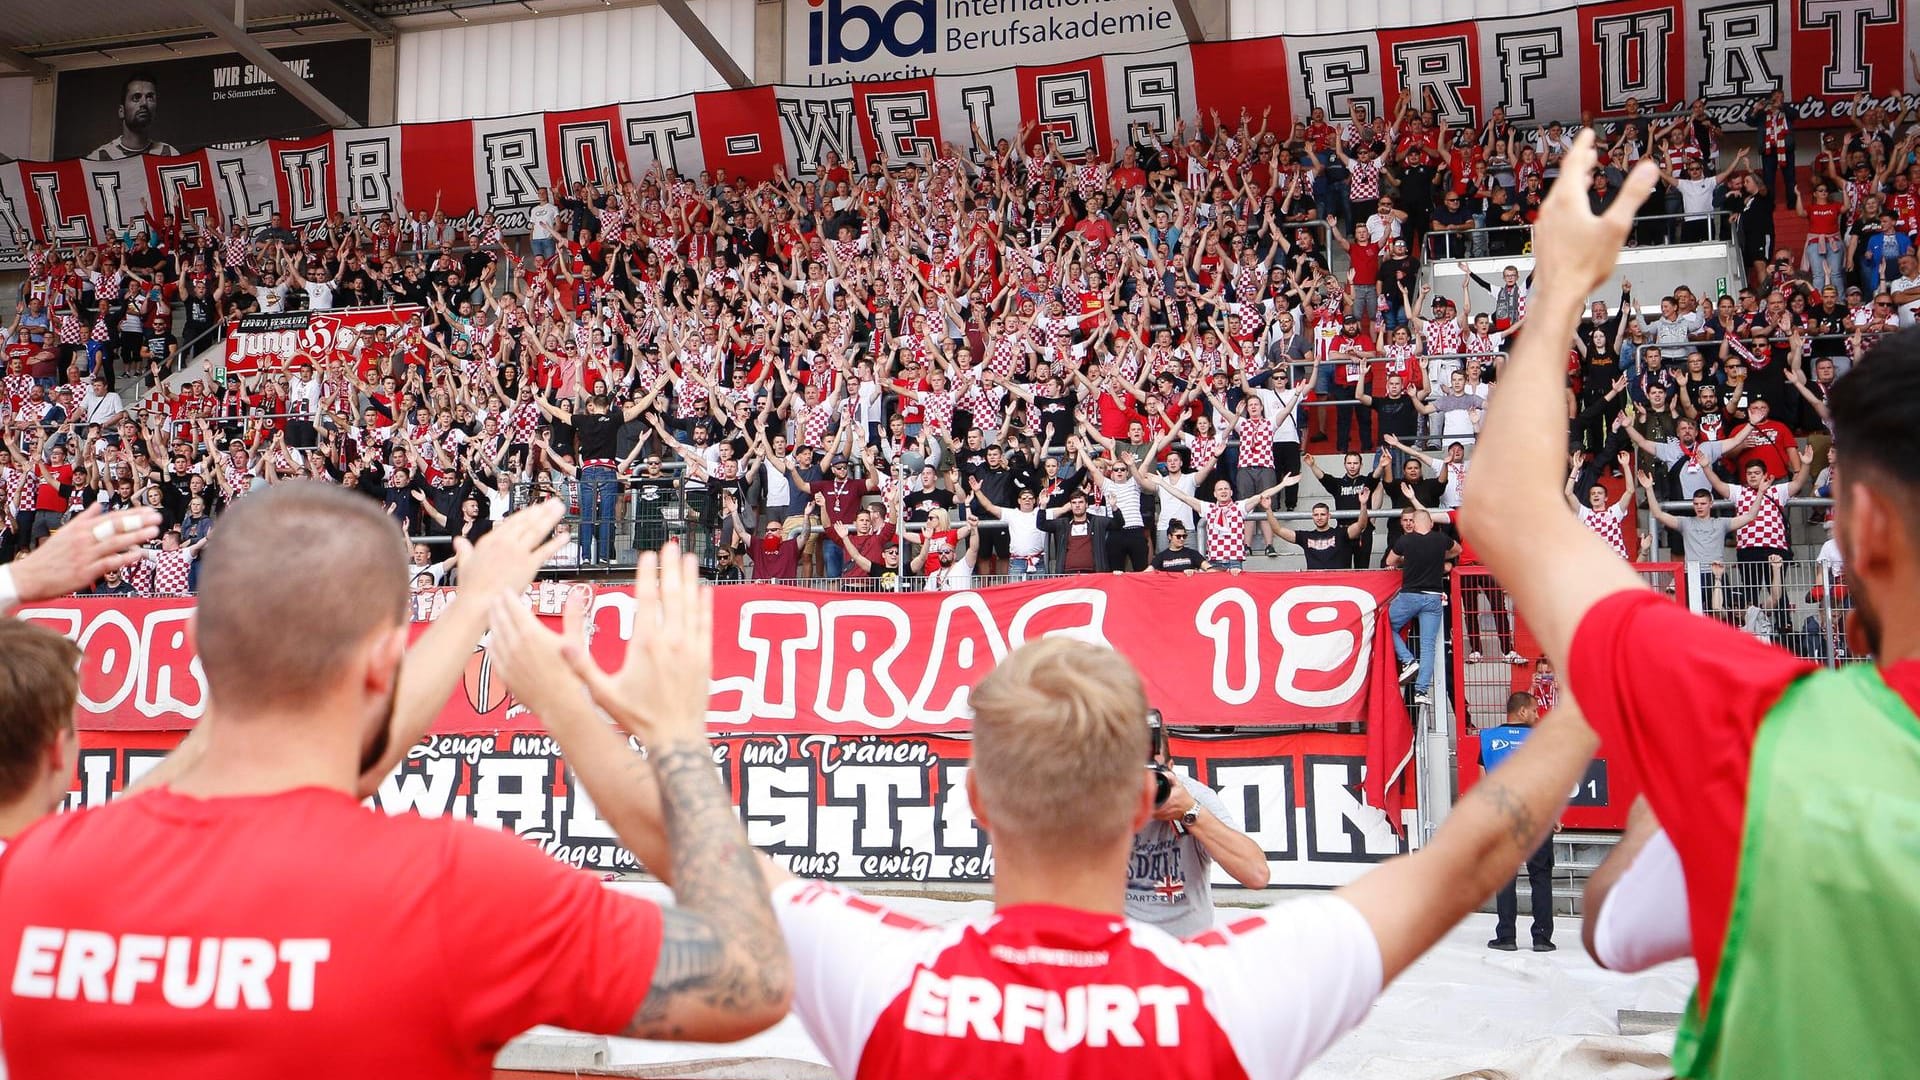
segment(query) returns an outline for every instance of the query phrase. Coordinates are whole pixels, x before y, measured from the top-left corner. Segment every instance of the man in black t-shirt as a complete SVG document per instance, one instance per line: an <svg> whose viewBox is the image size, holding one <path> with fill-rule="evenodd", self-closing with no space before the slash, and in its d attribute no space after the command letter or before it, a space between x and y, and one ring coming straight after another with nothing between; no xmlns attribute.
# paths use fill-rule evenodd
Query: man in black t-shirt
<svg viewBox="0 0 1920 1080"><path fill-rule="evenodd" d="M905 522L912 525L920 525L926 522L930 511L937 508L950 512L954 509L955 501L952 493L939 486L937 469L929 464L921 469L920 486L904 496Z"/></svg>
<svg viewBox="0 0 1920 1080"><path fill-rule="evenodd" d="M1323 502L1314 505L1311 510L1314 528L1310 530L1295 530L1275 524L1274 531L1279 537L1302 548L1306 567L1310 570L1343 570L1351 568L1355 561L1354 549L1362 536L1370 533L1371 527L1366 505L1362 503L1359 508L1359 517L1347 525L1335 525L1329 505ZM1363 550L1359 561L1364 562L1365 554Z"/></svg>
<svg viewBox="0 0 1920 1080"><path fill-rule="evenodd" d="M1386 392L1377 396L1368 393L1364 384L1356 388L1356 395L1361 407L1373 410L1376 415L1376 428L1383 441L1389 435L1405 440L1416 438L1420 413L1413 398L1407 393L1404 381L1399 375L1389 375L1386 380Z"/></svg>
<svg viewBox="0 0 1920 1080"><path fill-rule="evenodd" d="M596 395L588 400L585 411L572 413L571 422L578 451L581 517L579 535L580 561L583 565L599 561L614 562L614 517L619 488L616 469L619 420L610 412L610 400L604 395Z"/></svg>
<svg viewBox="0 0 1920 1080"><path fill-rule="evenodd" d="M1006 460L1002 448L992 444L984 449L984 462L968 475L964 463L968 455L963 455L962 472L969 476L969 487L974 478L979 479L979 493L995 506L1015 506L1017 499L1016 485L1019 475ZM1010 534L1006 528L983 529L977 554L976 572L990 575L1005 574L1010 555ZM969 432L970 441L974 432Z"/></svg>
<svg viewBox="0 0 1920 1080"><path fill-rule="evenodd" d="M1431 508L1438 505L1445 491L1445 484L1438 479L1425 477L1423 463L1415 456L1406 456L1400 465L1400 474L1397 482L1386 476L1386 471L1392 463L1386 459L1381 462L1381 475L1387 503L1394 509L1403 511L1423 507ZM1387 520L1386 545L1389 551L1406 531L1401 514L1393 514Z"/></svg>
<svg viewBox="0 0 1920 1080"><path fill-rule="evenodd" d="M1198 550L1186 546L1187 532L1186 527L1177 521L1169 525L1167 532L1167 547L1152 557L1151 566L1153 570L1162 572L1192 574L1206 568L1205 559Z"/></svg>
<svg viewBox="0 0 1920 1080"><path fill-rule="evenodd" d="M1334 500L1334 509L1348 512L1373 508L1375 492L1379 485L1379 478L1375 475L1362 472L1362 455L1350 452L1343 456L1343 474L1331 478L1321 470L1315 457L1308 455L1306 459L1310 469ZM1354 538L1355 542L1350 548L1351 561L1343 568L1368 569L1373 541L1372 527L1370 523L1364 532Z"/></svg>
<svg viewBox="0 0 1920 1080"><path fill-rule="evenodd" d="M1403 682L1410 676L1415 678L1414 703L1429 704L1438 642L1442 630L1448 561L1459 558L1461 546L1435 528L1430 512L1417 508L1412 515L1411 529L1396 542L1386 559L1387 567L1401 569L1403 576L1401 591L1394 596L1388 611L1396 654L1402 666L1400 677ZM1404 626L1417 619L1421 647L1417 661L1399 633Z"/></svg>

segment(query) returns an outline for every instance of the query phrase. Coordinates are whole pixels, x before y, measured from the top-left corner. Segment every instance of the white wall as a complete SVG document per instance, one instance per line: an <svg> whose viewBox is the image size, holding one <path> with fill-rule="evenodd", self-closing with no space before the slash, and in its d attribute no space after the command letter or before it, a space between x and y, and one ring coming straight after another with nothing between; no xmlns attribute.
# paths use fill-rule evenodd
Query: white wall
<svg viewBox="0 0 1920 1080"><path fill-rule="evenodd" d="M34 79L22 77L0 79L0 157L13 158L32 158L31 147Z"/></svg>
<svg viewBox="0 0 1920 1080"><path fill-rule="evenodd" d="M1229 24L1233 38L1247 38L1285 33L1294 34L1327 33L1425 24L1456 20L1534 13L1573 7L1577 0L1230 0Z"/></svg>
<svg viewBox="0 0 1920 1080"><path fill-rule="evenodd" d="M398 45L395 121L434 121L575 108L666 97L697 90L725 88L725 84L663 10L644 6L401 33ZM692 0L691 7L745 72L754 72L754 0Z"/></svg>

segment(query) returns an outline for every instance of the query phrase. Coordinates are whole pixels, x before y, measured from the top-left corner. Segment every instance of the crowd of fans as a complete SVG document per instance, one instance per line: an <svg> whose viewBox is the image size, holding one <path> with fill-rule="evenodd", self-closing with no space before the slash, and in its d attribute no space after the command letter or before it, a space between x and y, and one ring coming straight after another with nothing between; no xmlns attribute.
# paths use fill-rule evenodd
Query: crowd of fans
<svg viewBox="0 0 1920 1080"><path fill-rule="evenodd" d="M1375 565L1377 526L1391 547L1414 508L1457 509L1482 412L1513 337L1525 332L1528 280L1512 267L1449 296L1421 285L1428 261L1517 255L1573 133L1559 121L1523 131L1496 109L1484 128L1458 131L1407 105L1389 118L1202 117L1104 160L1064 160L1050 141L946 146L930 165L825 161L813 179L645 174L541 193L524 251L489 218L451 220L437 209L287 228L278 217L205 231L168 221L91 250L33 248L0 382L0 560L24 551L85 504L156 506L166 524L148 560L101 583L103 592L189 592L196 552L232 500L283 477L322 477L379 499L416 539L417 585L444 582L454 537L478 538L513 506L551 495L567 500L573 534L556 567L605 565L681 537L719 579L832 578L846 587L963 587L977 575L1226 570L1295 546L1310 569ZM1590 197L1605 204L1638 158L1657 160L1663 182L1633 234L1641 245L1701 239L1724 227L1753 264L1745 286L1599 299L1568 352L1569 498L1622 553L1646 551L1631 497L1642 486L1663 502L1709 492L1738 502L1737 561L1792 558L1782 501L1828 482L1824 395L1863 347L1920 313L1920 126L1872 107L1801 162L1792 108L1776 97L1753 105L1754 147L1729 152L1702 102L1677 115L1599 118L1605 156ZM237 376L189 359L245 313L382 305L416 307L412 321L339 339L345 347ZM1705 557L1711 537L1672 514L1667 550ZM1803 248L1773 249L1784 214L1807 218Z"/></svg>

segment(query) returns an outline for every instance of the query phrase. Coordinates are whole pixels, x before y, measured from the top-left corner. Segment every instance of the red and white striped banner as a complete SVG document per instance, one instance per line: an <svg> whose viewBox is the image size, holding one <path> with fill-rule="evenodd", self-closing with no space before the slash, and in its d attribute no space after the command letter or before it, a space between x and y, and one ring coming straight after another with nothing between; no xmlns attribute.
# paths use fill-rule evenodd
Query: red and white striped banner
<svg viewBox="0 0 1920 1080"><path fill-rule="evenodd" d="M213 225L240 217L259 224L275 211L294 229L339 212L379 215L439 205L450 216L493 214L504 233L523 231L540 186L603 180L619 163L636 178L657 162L689 177L767 179L782 167L791 175L814 176L830 152L844 161L928 161L945 141L976 157L974 127L989 140L1058 137L1063 154L1109 156L1140 127L1169 136L1176 120L1218 114L1231 125L1245 108L1257 119L1268 108L1276 131L1319 107L1336 123L1362 101L1379 117L1408 94L1455 127L1482 124L1497 106L1518 124L1620 115L1630 99L1654 114L1703 98L1722 125L1743 125L1749 102L1782 89L1809 128L1851 124L1856 94L1901 92L1896 108L1916 100L1908 48L1920 23L1920 0L1616 0L1545 13L1428 26L1218 42L972 73L816 86L764 86L562 112L349 130L164 159L0 163L0 261L31 237L73 247L121 236L140 219L141 204Z"/></svg>

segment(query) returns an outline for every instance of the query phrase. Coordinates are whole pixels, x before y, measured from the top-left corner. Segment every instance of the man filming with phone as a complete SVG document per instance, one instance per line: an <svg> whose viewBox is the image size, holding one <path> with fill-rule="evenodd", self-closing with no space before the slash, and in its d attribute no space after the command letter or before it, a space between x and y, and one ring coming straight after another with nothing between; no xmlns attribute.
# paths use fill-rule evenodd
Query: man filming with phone
<svg viewBox="0 0 1920 1080"><path fill-rule="evenodd" d="M1147 720L1152 738L1152 752L1147 767L1157 774L1154 815L1134 833L1129 864L1125 911L1129 918L1153 925L1182 940L1210 929L1215 921L1210 883L1210 868L1216 862L1246 889L1261 890L1270 882L1270 868L1259 844L1243 832L1239 822L1218 795L1203 782L1173 771L1168 735L1158 710L1150 710Z"/></svg>

